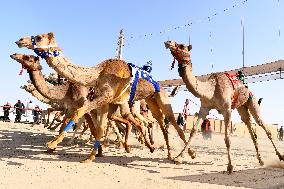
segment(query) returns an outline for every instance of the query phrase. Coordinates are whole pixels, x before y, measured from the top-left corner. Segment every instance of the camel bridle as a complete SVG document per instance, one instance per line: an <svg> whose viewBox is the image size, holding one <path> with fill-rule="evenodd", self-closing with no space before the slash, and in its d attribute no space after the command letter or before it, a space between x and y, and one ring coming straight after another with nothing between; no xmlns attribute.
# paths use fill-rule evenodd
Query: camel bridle
<svg viewBox="0 0 284 189"><path fill-rule="evenodd" d="M50 48L57 47L58 47L57 45L53 45L41 46L37 46L35 36L31 36L31 40L35 54L41 57L42 58L51 57L55 57L60 56L61 52L57 50L51 51ZM48 49L46 50L40 51L39 49Z"/></svg>

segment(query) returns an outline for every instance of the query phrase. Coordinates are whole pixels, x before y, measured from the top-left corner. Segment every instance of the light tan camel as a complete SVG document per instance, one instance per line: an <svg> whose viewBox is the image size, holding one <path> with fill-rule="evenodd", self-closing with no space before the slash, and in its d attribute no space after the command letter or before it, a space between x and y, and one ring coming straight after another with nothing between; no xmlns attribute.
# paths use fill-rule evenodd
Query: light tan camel
<svg viewBox="0 0 284 189"><path fill-rule="evenodd" d="M39 92L47 97L49 95L53 97L51 100L59 103L64 105L65 108L67 108L71 115L71 111L81 107L82 103L80 102L83 98L85 104L90 103L90 99L88 97L89 93L86 93L86 89L88 87L76 85L69 82L67 82L62 86L56 86L52 85L45 81L46 78L44 78L41 72L41 67L39 63L39 58L32 55L13 54L11 57L23 65L28 71L31 79L37 89L38 88ZM112 120L121 121L119 122L127 123L128 126L127 133L125 136L125 141L123 144L127 152L130 152L130 149L128 145L128 136L132 125L124 119L113 114L119 106L112 103L108 112L110 116L108 117ZM59 90L61 95L57 95ZM93 134L95 137L95 132L93 129ZM52 92L56 92L56 94L52 94ZM86 103L85 99L89 100ZM107 119L104 117L100 119ZM63 128L59 130L62 132ZM150 145L147 145L147 141L146 143L147 146L150 147ZM55 149L56 145L55 147L49 149ZM116 134L120 134L117 131ZM152 151L152 148L149 149ZM62 125L65 126L65 124ZM96 110L91 110L94 111Z"/></svg>
<svg viewBox="0 0 284 189"><path fill-rule="evenodd" d="M39 63L39 58L32 55L14 54L10 57L20 63L27 69L32 83L36 89L41 95L49 100L58 104L66 110L66 117L64 123L69 118L71 113L79 107L83 106L84 104L88 103L87 94L88 96L88 89L85 87L67 83L60 85L53 85L47 82L44 77L41 71L42 67ZM91 114L86 113L84 115L87 121L93 135L96 135L95 127L94 129L96 123L94 123Z"/></svg>
<svg viewBox="0 0 284 189"><path fill-rule="evenodd" d="M176 161L179 162L179 158L187 148L189 153L194 153L189 148L190 143L196 133L196 126L199 126L208 114L211 109L216 109L223 115L225 123L225 143L227 148L228 158L228 164L227 169L228 173L232 173L233 167L231 162L230 143L228 132L229 125L231 121L231 111L236 108L240 115L242 120L247 126L255 146L258 160L262 166L263 162L258 151L258 146L256 138L253 133L250 113L251 113L257 124L263 128L272 144L280 160L284 160L284 158L280 153L272 140L271 133L266 127L261 117L258 103L246 86L239 81L234 81L230 75L222 73L214 73L205 81L198 80L192 73L192 66L190 56L191 45L179 44L173 41L165 41L165 47L169 49L174 58L178 61L178 68L179 74L182 78L188 90L201 101L201 105L198 116L198 120L192 129L187 143L181 153L177 156Z"/></svg>
<svg viewBox="0 0 284 189"><path fill-rule="evenodd" d="M36 98L42 102L51 106L53 108L48 108L47 110L43 110L41 114L40 121L43 117L43 116L47 115L48 117L47 122L46 120L45 125L48 125L49 123L49 118L50 114L52 111L56 111L56 114L55 114L53 119L50 124L47 128L48 129L54 130L61 124L63 119L59 119L63 117L66 110L57 103L47 98L46 98L39 93L32 83L28 83L20 87L30 93ZM86 121L83 117L77 124L76 128L72 137L67 143L68 144L70 144L74 142L75 138L76 135L81 126L82 125L86 125ZM57 80L58 79L54 77L54 74L51 74L44 78L48 81L48 82L56 84ZM80 134L79 137L80 139L84 133L89 127L84 126L84 128ZM53 127L52 127L55 122L55 121L59 122ZM35 122L31 125L34 126Z"/></svg>
<svg viewBox="0 0 284 189"><path fill-rule="evenodd" d="M56 44L53 33L46 33L48 34L43 34L32 37L33 36L24 37L15 43L20 47L26 47L29 49L33 49L37 54L45 55L45 59L49 66L53 68L58 73L72 83L95 87L98 94L92 103L77 110L71 120L74 122L68 122L72 124L77 121L80 117L91 110L101 107L104 111L104 106L110 103L114 103L119 104L124 116L129 120L136 123L136 121L130 112L128 104L129 94L130 94L129 85L132 78L131 70L127 63L123 60L111 59L106 60L99 64L93 67L85 67L73 65L67 58L62 55L58 56L58 52L61 50ZM163 88L160 92L155 92L153 85L145 80L139 78L139 81L134 101L135 100L147 99L146 100L153 115L158 121L163 132L168 149L168 157L171 158L170 148L168 139L168 135L164 127L163 113L168 118L178 132L181 139L185 142L184 134L180 127L176 123L172 108L168 98ZM98 136L96 144L100 144L100 140L103 135L106 124L99 124L98 129ZM64 133L61 133L58 137L53 140L50 146L55 146L64 138ZM91 153L89 160L94 159L94 154L96 150ZM103 115L107 112L103 111ZM150 148L154 149L151 145Z"/></svg>
<svg viewBox="0 0 284 189"><path fill-rule="evenodd" d="M50 113L54 111L65 111L65 108L60 105L60 103L57 103L53 101L52 100L45 97L39 92L38 91L33 84L28 82L28 83L20 87L29 93L40 101L44 103L49 105L50 107L46 109L48 110L43 110L43 112L41 114L40 120L46 116L47 114L47 120L45 122L44 127L52 126L52 123L50 126L49 123ZM55 121L53 119L53 121L51 123Z"/></svg>

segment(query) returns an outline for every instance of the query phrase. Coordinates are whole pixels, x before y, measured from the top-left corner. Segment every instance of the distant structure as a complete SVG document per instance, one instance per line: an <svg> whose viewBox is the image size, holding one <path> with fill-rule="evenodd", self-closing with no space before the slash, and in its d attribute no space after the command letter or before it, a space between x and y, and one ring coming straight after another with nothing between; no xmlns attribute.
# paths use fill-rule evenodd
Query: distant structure
<svg viewBox="0 0 284 189"><path fill-rule="evenodd" d="M253 66L249 67L239 68L234 70L226 71L224 72L236 72L240 70L244 70L243 72L245 76L245 82L248 83L253 83L267 81L271 80L284 79L284 60L279 60L274 62ZM183 79L171 79L173 80L169 80L159 81L160 85L164 87L165 88L173 88L176 86L185 86L185 85L182 80ZM198 79L202 80L207 78L212 74L209 74L205 75L197 76Z"/></svg>

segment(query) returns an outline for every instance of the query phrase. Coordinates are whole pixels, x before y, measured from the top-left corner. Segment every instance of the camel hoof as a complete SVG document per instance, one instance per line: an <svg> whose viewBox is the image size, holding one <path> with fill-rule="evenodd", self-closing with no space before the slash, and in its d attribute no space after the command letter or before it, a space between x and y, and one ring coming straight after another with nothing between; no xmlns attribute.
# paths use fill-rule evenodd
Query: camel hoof
<svg viewBox="0 0 284 189"><path fill-rule="evenodd" d="M49 148L44 152L50 154L54 152L56 149L51 149Z"/></svg>
<svg viewBox="0 0 284 189"><path fill-rule="evenodd" d="M50 149L56 149L57 146L57 142L55 141L51 141L47 143L47 147Z"/></svg>
<svg viewBox="0 0 284 189"><path fill-rule="evenodd" d="M261 160L260 159L259 163L262 167L264 164L265 163Z"/></svg>
<svg viewBox="0 0 284 189"><path fill-rule="evenodd" d="M96 156L94 151L92 151L90 155L87 159L80 161L80 163L91 163L94 159L95 161ZM99 153L99 154L96 155L103 155Z"/></svg>
<svg viewBox="0 0 284 189"><path fill-rule="evenodd" d="M227 167L227 171L229 175L230 174L233 172L233 167L230 163Z"/></svg>
<svg viewBox="0 0 284 189"><path fill-rule="evenodd" d="M188 149L188 153L191 158L194 159L196 158L196 154L195 151L194 151L190 149Z"/></svg>
<svg viewBox="0 0 284 189"><path fill-rule="evenodd" d="M119 149L125 148L124 147L124 146L123 142L119 142L117 145Z"/></svg>
<svg viewBox="0 0 284 189"><path fill-rule="evenodd" d="M173 158L173 160L176 165L180 165L181 164L181 160L180 159L176 157L177 158Z"/></svg>
<svg viewBox="0 0 284 189"><path fill-rule="evenodd" d="M89 158L86 159L81 161L79 162L81 163L91 163L93 160Z"/></svg>
<svg viewBox="0 0 284 189"><path fill-rule="evenodd" d="M155 149L154 147L151 147L150 150L151 153L153 153Z"/></svg>
<svg viewBox="0 0 284 189"><path fill-rule="evenodd" d="M124 144L125 149L127 153L131 153L129 152L131 151L129 146L126 144Z"/></svg>
<svg viewBox="0 0 284 189"><path fill-rule="evenodd" d="M284 161L284 155L278 154L279 159L280 161Z"/></svg>
<svg viewBox="0 0 284 189"><path fill-rule="evenodd" d="M173 161L174 161L174 159L171 154L168 154L168 160Z"/></svg>
<svg viewBox="0 0 284 189"><path fill-rule="evenodd" d="M105 156L101 153L99 153L94 156L96 157L101 157Z"/></svg>

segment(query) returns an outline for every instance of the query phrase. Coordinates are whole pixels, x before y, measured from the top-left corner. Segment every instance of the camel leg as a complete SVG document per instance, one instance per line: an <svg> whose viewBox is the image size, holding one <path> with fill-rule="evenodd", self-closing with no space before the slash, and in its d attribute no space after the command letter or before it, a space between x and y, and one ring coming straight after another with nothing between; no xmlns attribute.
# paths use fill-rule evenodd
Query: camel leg
<svg viewBox="0 0 284 189"><path fill-rule="evenodd" d="M108 139L107 140L108 135L109 137L110 129L112 129L116 135L119 142L119 148L124 146L124 145L121 134L120 133L118 128L117 127L116 119L117 121L125 120L121 118L121 120L118 118L120 117L115 116L115 115L118 110L119 105L112 104L110 106L109 104L108 117L109 120L105 134L105 143L106 143Z"/></svg>
<svg viewBox="0 0 284 189"><path fill-rule="evenodd" d="M96 132L97 121L96 120L97 118L95 113L91 111L90 114L86 114L84 115L87 123L87 125L86 129L89 128L90 128L91 134L91 136L94 136L96 138L97 135ZM94 111L96 111L95 109Z"/></svg>
<svg viewBox="0 0 284 189"><path fill-rule="evenodd" d="M242 120L247 126L252 140L254 144L256 151L257 158L261 166L265 165L264 164L262 160L258 149L258 145L256 135L253 130L252 127L251 117L248 111L248 108L244 106L242 106L237 109Z"/></svg>
<svg viewBox="0 0 284 189"><path fill-rule="evenodd" d="M281 155L273 141L272 138L271 132L267 129L264 123L260 113L260 109L258 104L255 98L251 98L253 99L250 99L248 107L250 112L258 125L262 127L265 132L267 136L271 142L280 161L284 160L284 155Z"/></svg>
<svg viewBox="0 0 284 189"><path fill-rule="evenodd" d="M109 142L108 136L110 135L111 131L111 126L112 128L111 121L110 119L109 122L108 122L105 134L104 139L104 143L105 145L110 143Z"/></svg>
<svg viewBox="0 0 284 189"><path fill-rule="evenodd" d="M100 117L100 121L96 130L96 140L94 144L94 146L88 158L85 159L79 162L83 163L89 163L96 159L96 154L97 152L101 153L100 151L101 145L101 141L104 135L107 124L107 118L108 114L109 106L108 104L105 104L101 106L101 110L100 113L101 113Z"/></svg>
<svg viewBox="0 0 284 189"><path fill-rule="evenodd" d="M98 97L88 104L76 110L71 118L67 124L64 128L64 129L56 138L49 142L48 142L47 146L52 149L56 148L59 143L63 140L66 134L74 125L78 120L80 118L86 113L98 108L102 106L107 106L108 108L108 103L110 103L113 99L114 96L111 86L110 86L106 84L104 86L103 93ZM104 126L99 126L98 129L98 135L97 144L99 143L100 145L100 140L103 135L104 130Z"/></svg>
<svg viewBox="0 0 284 189"><path fill-rule="evenodd" d="M78 138L81 139L82 139L83 135L88 129L89 128L87 124L84 122L83 123L83 129L79 135Z"/></svg>
<svg viewBox="0 0 284 189"><path fill-rule="evenodd" d="M227 170L230 175L233 171L233 167L231 159L231 151L230 146L231 144L228 132L228 130L231 120L231 110L229 109L227 109L226 112L223 113L225 125L225 138L224 140L226 145L228 157L228 161Z"/></svg>
<svg viewBox="0 0 284 189"><path fill-rule="evenodd" d="M56 114L55 115L50 124L48 126L47 124L47 129L50 129L53 130L51 129L56 120L59 116Z"/></svg>
<svg viewBox="0 0 284 189"><path fill-rule="evenodd" d="M148 125L147 129L148 131L150 142L153 146L154 144L153 131L153 123L148 123L152 125L150 126ZM168 132L167 129L166 131Z"/></svg>
<svg viewBox="0 0 284 189"><path fill-rule="evenodd" d="M125 147L124 146L121 134L120 134L115 121L113 119L109 121L110 127L107 128L112 128L112 129L116 135L119 143L118 147L121 148ZM107 134L106 136L108 136Z"/></svg>
<svg viewBox="0 0 284 189"><path fill-rule="evenodd" d="M166 142L168 153L168 159L171 160L172 160L171 150L170 147L168 133L164 126L164 119L163 114L157 103L154 99L150 98L147 98L146 101L147 105L148 105L151 112L153 116L158 122L163 134L165 142Z"/></svg>
<svg viewBox="0 0 284 189"><path fill-rule="evenodd" d="M127 120L133 123L139 130L142 134L145 141L145 145L149 148L151 153L155 152L154 151L154 147L152 146L147 138L143 132L143 129L141 124L135 119L130 110L128 103L126 103L118 105L120 106L121 115Z"/></svg>
<svg viewBox="0 0 284 189"><path fill-rule="evenodd" d="M39 116L39 120L43 120L42 119L44 115L44 113L41 113L40 118ZM31 126L31 127L35 127L33 126L39 121L34 121Z"/></svg>
<svg viewBox="0 0 284 189"><path fill-rule="evenodd" d="M184 151L188 150L188 152L192 159L194 159L196 156L194 151L189 148L189 146L193 138L196 134L197 130L196 127L199 127L204 119L205 119L209 112L209 109L206 107L202 107L201 105L199 112L197 122L194 124L192 129L191 130L189 138L185 146L178 156L173 160L177 163L180 163L180 157L184 157L183 156Z"/></svg>
<svg viewBox="0 0 284 189"><path fill-rule="evenodd" d="M115 115L113 115L112 118L113 119L120 122L125 124L126 125L126 129L125 138L124 147L127 153L130 153L130 148L128 144L128 140L129 136L130 133L132 128L132 124L128 121L119 117ZM119 130L118 133L120 136ZM117 126L116 129L118 130Z"/></svg>
<svg viewBox="0 0 284 189"><path fill-rule="evenodd" d="M47 111L47 119L45 124L44 127L48 127L49 123L50 115L51 112L55 110L52 108L48 108Z"/></svg>
<svg viewBox="0 0 284 189"><path fill-rule="evenodd" d="M77 126L74 132L72 137L67 143L67 145L71 145L74 141L75 140L75 136L79 133L79 129L80 129L84 120L83 118L80 118L77 124Z"/></svg>
<svg viewBox="0 0 284 189"><path fill-rule="evenodd" d="M185 136L183 131L178 125L174 116L173 110L168 96L166 94L162 88L160 93L155 93L155 99L156 99L159 106L162 111L163 114L169 119L171 123L174 127L178 133L180 137L184 142L186 145L186 141Z"/></svg>
<svg viewBox="0 0 284 189"><path fill-rule="evenodd" d="M68 118L66 114L63 118L62 122L58 125L55 126L51 128L49 127L50 130L54 130L60 125L59 133L61 133L63 131L64 127L68 122L70 118L69 117Z"/></svg>

